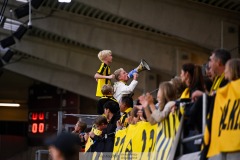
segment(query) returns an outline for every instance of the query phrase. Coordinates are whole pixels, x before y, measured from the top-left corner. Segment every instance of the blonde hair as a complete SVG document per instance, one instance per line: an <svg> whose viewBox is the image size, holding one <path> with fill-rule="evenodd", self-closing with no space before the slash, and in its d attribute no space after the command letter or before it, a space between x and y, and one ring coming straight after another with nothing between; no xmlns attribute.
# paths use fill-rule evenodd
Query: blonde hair
<svg viewBox="0 0 240 160"><path fill-rule="evenodd" d="M111 50L103 50L99 52L98 55L99 60L103 62L104 60L107 56L112 54Z"/></svg>
<svg viewBox="0 0 240 160"><path fill-rule="evenodd" d="M119 77L121 72L124 71L123 68L120 68L118 69L114 72L115 78L118 82L119 81Z"/></svg>
<svg viewBox="0 0 240 160"><path fill-rule="evenodd" d="M113 88L110 84L107 84L103 85L103 86L101 90L102 94L105 95L113 94Z"/></svg>
<svg viewBox="0 0 240 160"><path fill-rule="evenodd" d="M230 80L236 80L240 78L240 59L238 58L233 58L235 59L231 59L227 61L226 66L228 66L230 74Z"/></svg>
<svg viewBox="0 0 240 160"><path fill-rule="evenodd" d="M162 99L160 99L159 107L160 111L162 111L167 102L174 100L175 100L176 96L176 93L172 84L168 82L162 82L159 87L159 91L163 92L162 93Z"/></svg>

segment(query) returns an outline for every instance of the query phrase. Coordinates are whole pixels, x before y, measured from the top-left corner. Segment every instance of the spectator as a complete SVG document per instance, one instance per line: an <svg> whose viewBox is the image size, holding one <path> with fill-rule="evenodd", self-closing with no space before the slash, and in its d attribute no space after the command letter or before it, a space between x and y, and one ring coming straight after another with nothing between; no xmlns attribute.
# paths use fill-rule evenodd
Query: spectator
<svg viewBox="0 0 240 160"><path fill-rule="evenodd" d="M114 103L110 101L111 102L107 102L104 106L104 113L106 116L108 120L108 124L106 130L105 128L104 132L106 138L105 139L105 145L104 152L112 152L113 150L115 135L115 131L117 127L116 124L119 119L120 119L120 115L119 106Z"/></svg>
<svg viewBox="0 0 240 160"><path fill-rule="evenodd" d="M117 100L113 97L113 88L110 84L107 84L103 85L103 86L101 91L103 95L98 101L97 104L97 113L101 115L104 113L104 107L103 109L104 104L108 101L112 101L118 105L118 104Z"/></svg>
<svg viewBox="0 0 240 160"><path fill-rule="evenodd" d="M49 147L49 153L52 160L79 160L80 141L80 139L76 135L68 133L62 133L56 137L48 139L46 142L46 143Z"/></svg>
<svg viewBox="0 0 240 160"><path fill-rule="evenodd" d="M197 90L204 91L204 85L203 78L201 70L201 67L192 63L187 63L182 66L181 75L182 82L186 84L187 87L182 94L180 98L190 98L192 97L192 93Z"/></svg>
<svg viewBox="0 0 240 160"><path fill-rule="evenodd" d="M84 138L85 141L86 143L89 137L89 133L91 132L92 128L93 127L88 127L90 128L86 128L84 136Z"/></svg>
<svg viewBox="0 0 240 160"><path fill-rule="evenodd" d="M84 150L82 150L82 152L86 152L89 148L91 144L88 144L89 134L92 130L92 127L88 127L90 128L86 128L85 132L83 136L85 144L84 145Z"/></svg>
<svg viewBox="0 0 240 160"><path fill-rule="evenodd" d="M137 79L138 75L137 73L134 73L132 83L131 81L130 85L126 85L128 80L129 80L128 74L123 68L119 68L121 69L118 69L114 72L115 78L117 81L114 85L114 96L117 100L119 103L123 95L129 95L133 93L133 91L138 83Z"/></svg>
<svg viewBox="0 0 240 160"><path fill-rule="evenodd" d="M90 133L90 137L93 138L94 138L95 143L91 146L91 150L89 151L94 152L94 151L99 152L112 152L113 150L115 135L115 131L117 127L115 123L119 120L120 116L119 106L115 103L111 101L109 101L104 104L104 113L106 117L108 122L106 127L103 128L101 135L97 137L96 134L92 133Z"/></svg>
<svg viewBox="0 0 240 160"><path fill-rule="evenodd" d="M228 82L228 80L225 80L224 77L225 77L224 75L225 65L228 60L232 58L231 57L230 52L224 49L217 49L213 51L211 56L210 57L209 65L211 74L212 74L213 80L213 82L209 95L211 95L215 94L216 90L221 87L225 86ZM195 100L197 99L195 98L202 96L203 92L203 91L196 90L192 95L192 99Z"/></svg>
<svg viewBox="0 0 240 160"><path fill-rule="evenodd" d="M176 98L180 98L180 97L182 93L186 88L186 86L182 81L180 77L175 77L171 79L170 82L173 86L173 87L176 92Z"/></svg>
<svg viewBox="0 0 240 160"><path fill-rule="evenodd" d="M207 113L211 110L209 106L214 103L214 96L217 89L224 86L228 83L228 80L223 78L226 76L224 75L225 65L228 60L230 60L231 56L229 52L227 50L223 49L217 49L213 51L211 56L210 57L209 65L211 74L213 79L213 83L211 89L209 93L210 96L207 96L207 102L206 107ZM192 94L192 98L195 102L192 107L190 111L190 118L189 123L188 125L198 129L197 130L200 132L202 131L202 110L203 102L202 104L203 98L202 96L204 92L202 91L197 90ZM228 72L227 69L226 72Z"/></svg>
<svg viewBox="0 0 240 160"><path fill-rule="evenodd" d="M175 104L174 100L176 99L176 93L171 83L167 82L162 82L159 87L157 97L159 104L159 106L157 110L154 104L152 94L151 96L148 92L145 96L140 96L139 99L145 111L147 119L151 124L155 124L162 121L163 120L168 116L171 111L171 110ZM150 109L148 107L149 105Z"/></svg>
<svg viewBox="0 0 240 160"><path fill-rule="evenodd" d="M71 132L77 134L78 135L84 132L87 127L87 124L84 122L79 120L76 124L73 131Z"/></svg>
<svg viewBox="0 0 240 160"><path fill-rule="evenodd" d="M197 90L199 90L203 92L205 91L204 83L202 73L201 67L192 63L187 63L182 66L181 77L182 81L187 85L187 87L182 94L180 98L181 100L185 99L189 99L189 101L192 97L192 93ZM185 105L184 106L184 122L183 127L184 131L183 133L183 137L188 137L193 136L197 134L196 129L189 125L191 122L190 118L193 105L191 104L187 104ZM194 145L193 141L192 141L184 144L185 149L184 150L185 153L190 153L196 151L198 151L199 147Z"/></svg>
<svg viewBox="0 0 240 160"><path fill-rule="evenodd" d="M213 51L211 57L210 55L210 60L209 65L211 73L214 74L214 78L215 76L213 83L210 93L210 94L214 94L215 91L220 87L226 86L225 85L229 82L225 80L224 79L224 75L225 65L228 60L232 58L231 57L230 52L224 49L217 49Z"/></svg>
<svg viewBox="0 0 240 160"><path fill-rule="evenodd" d="M218 89L224 86L229 82L223 78L226 76L224 75L225 65L226 63L231 57L230 53L227 50L223 49L217 49L213 51L209 62L210 72L213 78L213 82L209 95L211 96L207 96L207 102L206 106L208 107L206 109L209 116L206 117L211 117L210 114L211 116L213 109L214 105L215 94ZM202 91L197 90L192 94L192 98L195 102L192 107L190 111L190 117L187 125L191 128L195 128L197 132L201 132L202 130L202 114L203 98L202 96L204 92ZM210 122L211 120L207 118ZM190 147L188 148L192 148L194 147Z"/></svg>
<svg viewBox="0 0 240 160"><path fill-rule="evenodd" d="M225 72L224 70L225 75L225 79L230 80L228 81L233 81L239 79L240 77L240 59L238 58L234 58L236 59L232 59L228 60L225 66Z"/></svg>
<svg viewBox="0 0 240 160"><path fill-rule="evenodd" d="M208 92L210 92L213 81L213 77L210 71L209 64L209 62L205 63L207 64L203 64L202 68L204 83L206 88L206 92L210 93Z"/></svg>
<svg viewBox="0 0 240 160"><path fill-rule="evenodd" d="M133 124L136 124L137 122L144 121L146 122L147 118L145 112L145 111L141 105L139 106L134 106L132 111L133 113Z"/></svg>
<svg viewBox="0 0 240 160"><path fill-rule="evenodd" d="M98 55L99 60L102 62L99 69L95 75L94 77L97 81L97 86L96 95L97 97L101 97L103 96L101 92L102 86L105 84L111 84L111 79L115 78L114 77L114 75L111 75L110 68L110 66L109 66L112 62L112 52L109 50L103 50L99 52Z"/></svg>
<svg viewBox="0 0 240 160"><path fill-rule="evenodd" d="M102 131L107 127L108 121L107 123L107 119L106 117L101 115L102 116L98 116L94 121L92 129L90 133L89 132L90 137L94 138L94 136L99 136L102 137ZM99 137L95 137L97 138Z"/></svg>
<svg viewBox="0 0 240 160"><path fill-rule="evenodd" d="M85 144L84 135L86 127L87 129L87 124L84 122L79 120L76 124L73 131L71 132L74 134L78 135L80 139L81 143L81 151L84 152Z"/></svg>
<svg viewBox="0 0 240 160"><path fill-rule="evenodd" d="M103 141L102 141L104 137L103 130L106 129L108 124L107 119L105 116L99 115L101 116L99 116L94 120L92 129L89 133L90 138L92 139L94 143L92 144L88 150L88 152L96 152L94 151L101 152L103 149L104 145Z"/></svg>
<svg viewBox="0 0 240 160"><path fill-rule="evenodd" d="M120 111L122 114L122 115L119 121L118 122L118 127L126 128L128 126L127 117L128 117L128 113L131 112L131 111L133 107L133 99L131 97L127 96L123 96L120 103Z"/></svg>

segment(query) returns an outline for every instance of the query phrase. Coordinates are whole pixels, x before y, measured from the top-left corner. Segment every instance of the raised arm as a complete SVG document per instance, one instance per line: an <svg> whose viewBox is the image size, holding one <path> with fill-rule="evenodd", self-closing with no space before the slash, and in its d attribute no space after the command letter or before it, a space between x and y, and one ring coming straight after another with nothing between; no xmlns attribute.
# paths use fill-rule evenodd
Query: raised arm
<svg viewBox="0 0 240 160"><path fill-rule="evenodd" d="M113 74L108 76L102 75L98 73L97 72L94 76L95 79L113 79L114 77L114 75Z"/></svg>

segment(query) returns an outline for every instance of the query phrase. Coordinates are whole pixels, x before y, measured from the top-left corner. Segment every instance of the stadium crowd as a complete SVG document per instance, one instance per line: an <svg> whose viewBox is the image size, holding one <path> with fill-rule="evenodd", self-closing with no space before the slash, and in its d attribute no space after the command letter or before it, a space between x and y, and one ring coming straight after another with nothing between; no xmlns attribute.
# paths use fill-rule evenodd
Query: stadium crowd
<svg viewBox="0 0 240 160"><path fill-rule="evenodd" d="M214 104L218 90L226 88L230 83L239 81L240 75L240 59L236 58L231 58L230 52L224 49L217 49L212 52L207 63L203 65L197 65L193 63L187 63L182 65L181 74L167 81L161 82L158 89L157 98L153 97L152 93L147 93L141 96L135 101L132 97L135 89L138 84L138 74L137 72L133 74L132 80L123 68L118 69L111 75L110 66L112 62L112 52L109 50L104 50L99 52L98 56L101 63L100 67L94 77L97 82L97 87L96 96L99 97L96 112L99 116L94 121L92 128L87 128L84 122L77 122L75 129L73 133L79 137L81 142L81 151L90 152L113 152L116 132L125 129L130 125L134 125L141 121L148 122L152 125L160 123L169 116L169 114L180 110L184 118L184 129L183 136L188 137L196 135L202 132L202 119L203 93L207 94L207 117L206 115L207 123L205 131L210 131L211 126L208 122L211 122L215 118L213 113L215 105ZM207 147L206 138L204 137L202 143L196 145L192 142L186 143L184 147L184 153L189 153L202 150L201 159L207 159ZM60 148L59 148L61 152L56 153L66 156L70 155ZM117 81L112 85L111 80L115 79ZM54 157L55 152L51 151L52 156ZM238 104L238 114L239 112L239 102ZM92 141L92 143L87 143L88 141ZM65 157L65 159L70 159L69 157ZM184 106L180 105L185 102ZM50 146L54 146L53 142ZM202 145L204 149L200 149ZM238 88L238 95L240 91Z"/></svg>

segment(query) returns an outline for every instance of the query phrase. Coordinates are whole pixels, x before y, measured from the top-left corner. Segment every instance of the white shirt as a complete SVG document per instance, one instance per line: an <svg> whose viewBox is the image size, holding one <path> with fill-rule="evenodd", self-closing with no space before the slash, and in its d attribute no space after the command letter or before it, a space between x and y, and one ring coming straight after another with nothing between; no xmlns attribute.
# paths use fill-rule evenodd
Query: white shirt
<svg viewBox="0 0 240 160"><path fill-rule="evenodd" d="M127 85L123 82L119 81L114 83L114 87L113 85L114 91L114 95L113 95L116 100L120 103L120 101L122 97L124 94L128 94L132 93L138 83L139 82L135 80L131 80L133 81L128 85Z"/></svg>

